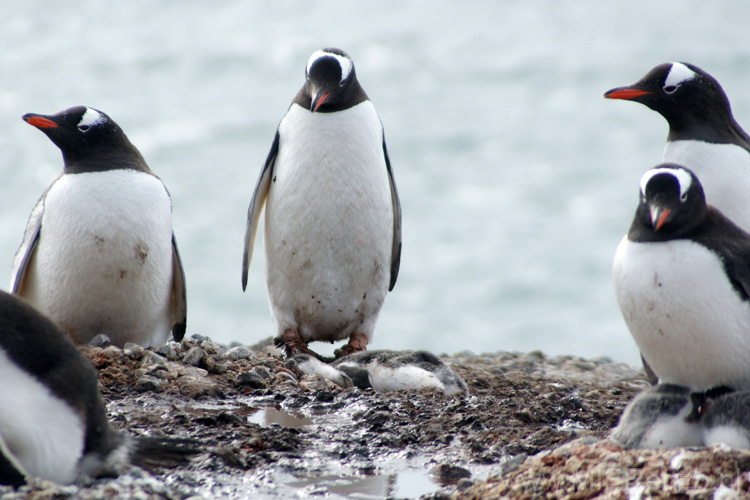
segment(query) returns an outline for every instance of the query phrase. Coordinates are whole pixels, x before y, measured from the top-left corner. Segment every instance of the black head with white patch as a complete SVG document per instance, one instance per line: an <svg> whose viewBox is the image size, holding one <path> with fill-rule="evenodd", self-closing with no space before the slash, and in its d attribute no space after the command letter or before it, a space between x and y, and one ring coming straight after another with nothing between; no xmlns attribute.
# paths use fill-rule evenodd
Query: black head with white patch
<svg viewBox="0 0 750 500"><path fill-rule="evenodd" d="M305 85L295 101L312 112L329 112L338 111L349 108L367 99L367 96L356 78L354 63L349 55L341 49L333 48L327 48L314 52L310 57L307 64L305 74L306 80Z"/></svg>
<svg viewBox="0 0 750 500"><path fill-rule="evenodd" d="M642 176L640 184L640 202L629 234L630 240L641 241L664 241L688 236L709 214L702 186L692 171L675 164L662 164L648 171Z"/></svg>
<svg viewBox="0 0 750 500"><path fill-rule="evenodd" d="M604 94L605 98L629 100L641 103L658 112L668 121L670 128L668 140L701 140L714 143L736 143L740 140L748 141L747 136L734 120L728 97L716 79L698 67L689 63L673 62L658 65L637 82L631 85L612 89Z"/></svg>
<svg viewBox="0 0 750 500"><path fill-rule="evenodd" d="M52 115L43 115L30 113L23 116L23 120L44 132L61 151L64 159L66 173L76 173L102 171L123 168L127 168L148 171L148 168L140 153L130 141L119 126L106 114L96 109L82 106L76 106Z"/></svg>

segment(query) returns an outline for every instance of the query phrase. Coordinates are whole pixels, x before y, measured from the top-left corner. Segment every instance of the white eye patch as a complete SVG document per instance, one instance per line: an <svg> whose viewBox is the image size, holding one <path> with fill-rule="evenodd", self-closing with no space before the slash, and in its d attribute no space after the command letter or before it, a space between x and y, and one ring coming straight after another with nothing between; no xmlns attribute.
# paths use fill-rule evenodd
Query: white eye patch
<svg viewBox="0 0 750 500"><path fill-rule="evenodd" d="M671 68L664 83L664 87L676 87L689 80L696 78L697 74L692 70L683 64L678 62L673 63Z"/></svg>
<svg viewBox="0 0 750 500"><path fill-rule="evenodd" d="M89 128L105 121L105 119L103 115L97 111L91 108L87 108L81 119L77 125L79 129L87 130Z"/></svg>
<svg viewBox="0 0 750 500"><path fill-rule="evenodd" d="M684 199L692 183L692 176L685 169L667 168L656 168L648 171L642 176L640 183L641 194L645 195L646 186L653 177L660 174L667 174L671 175L677 179L680 189L680 195L681 199Z"/></svg>
<svg viewBox="0 0 750 500"><path fill-rule="evenodd" d="M334 53L318 50L312 54L308 61L306 73L309 74L311 67L318 58L325 57L333 57L338 61L341 68L341 82L343 82L350 74L353 68L353 62L348 58Z"/></svg>

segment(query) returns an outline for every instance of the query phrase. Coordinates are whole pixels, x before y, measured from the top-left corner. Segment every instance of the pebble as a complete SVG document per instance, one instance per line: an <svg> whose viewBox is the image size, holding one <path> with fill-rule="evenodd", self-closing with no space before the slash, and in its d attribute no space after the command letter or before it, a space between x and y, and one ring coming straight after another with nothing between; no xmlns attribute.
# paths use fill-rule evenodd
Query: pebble
<svg viewBox="0 0 750 500"><path fill-rule="evenodd" d="M111 345L111 339L107 335L103 334L98 334L89 341L88 345L92 347L98 347L103 348L107 347Z"/></svg>
<svg viewBox="0 0 750 500"><path fill-rule="evenodd" d="M135 386L136 390L140 392L159 392L167 384L166 380L159 378L153 376L148 374L144 374L137 379Z"/></svg>
<svg viewBox="0 0 750 500"><path fill-rule="evenodd" d="M182 358L182 344L174 341L170 341L159 347L159 348L156 352L162 356L166 357L169 361L176 361Z"/></svg>
<svg viewBox="0 0 750 500"><path fill-rule="evenodd" d="M145 353L145 349L141 346L135 343L127 342L123 347L123 351L124 355L129 357L132 359L141 359Z"/></svg>
<svg viewBox="0 0 750 500"><path fill-rule="evenodd" d="M216 374L221 374L225 373L232 367L232 363L223 356L221 355L210 355L203 358L203 363L208 372Z"/></svg>
<svg viewBox="0 0 750 500"><path fill-rule="evenodd" d="M205 355L205 351L198 347L191 347L184 356L182 360L184 363L195 366L199 366Z"/></svg>
<svg viewBox="0 0 750 500"><path fill-rule="evenodd" d="M246 386L250 387L254 389L259 389L266 388L267 385L263 377L255 370L252 370L240 373L236 378L234 383L236 387L241 387Z"/></svg>
<svg viewBox="0 0 750 500"><path fill-rule="evenodd" d="M250 348L243 346L238 346L230 349L226 351L225 355L228 360L236 361L246 359L254 359L256 356L254 352Z"/></svg>
<svg viewBox="0 0 750 500"><path fill-rule="evenodd" d="M113 345L111 345L103 349L102 354L105 358L112 359L118 358L122 354L122 350L118 347Z"/></svg>

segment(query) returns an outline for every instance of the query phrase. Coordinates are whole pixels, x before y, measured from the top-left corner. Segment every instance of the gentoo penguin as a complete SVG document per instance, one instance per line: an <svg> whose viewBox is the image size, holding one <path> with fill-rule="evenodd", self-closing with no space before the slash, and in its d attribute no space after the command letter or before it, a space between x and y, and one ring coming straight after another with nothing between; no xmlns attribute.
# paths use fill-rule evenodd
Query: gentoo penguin
<svg viewBox="0 0 750 500"><path fill-rule="evenodd" d="M701 422L703 429L703 441L706 446L723 443L737 449L750 449L750 391L737 391L726 394L711 401L702 417Z"/></svg>
<svg viewBox="0 0 750 500"><path fill-rule="evenodd" d="M690 390L685 387L669 384L660 384L646 389L635 397L627 406L618 424L611 433L611 438L626 449L691 446L699 446L703 443L702 428L700 423L689 418L693 410L693 405Z"/></svg>
<svg viewBox="0 0 750 500"><path fill-rule="evenodd" d="M387 292L393 289L398 274L401 248L401 208L385 143L383 128L373 105L357 79L352 59L341 49L327 48L313 52L306 65L306 80L279 125L249 206L243 259L242 284L245 289L259 218L265 203L265 224L266 282L271 309L277 331L277 343L284 345L287 357L299 352L313 353L307 349L307 342L350 339L337 355L365 350L372 337L377 318Z"/></svg>
<svg viewBox="0 0 750 500"><path fill-rule="evenodd" d="M669 131L662 161L682 165L692 170L701 181L708 202L746 231L750 232L750 138L735 120L732 113L729 100L719 83L710 75L693 64L674 62L656 66L640 80L632 85L613 89L604 94L609 99L623 99L639 102L660 113L669 123Z"/></svg>
<svg viewBox="0 0 750 500"><path fill-rule="evenodd" d="M25 298L69 333L76 343L85 343L98 334L105 333L118 346L130 341L147 347L165 342L171 331L176 341L183 337L186 327L186 298L184 273L172 229L170 196L163 183L149 168L140 153L114 121L106 114L92 108L79 106L51 115L26 114L23 119L46 134L63 153L64 171L43 194L31 213L22 244L16 253L10 285L12 292Z"/></svg>
<svg viewBox="0 0 750 500"><path fill-rule="evenodd" d="M704 391L720 387L739 389L750 386L750 236L706 202L700 182L692 171L674 164L663 164L643 174L640 184L640 202L630 229L619 245L614 256L613 273L616 296L626 323L645 360L661 382L685 386L692 391Z"/></svg>
<svg viewBox="0 0 750 500"><path fill-rule="evenodd" d="M469 394L465 381L438 357L426 351L402 351L378 350L355 353L341 357L329 364L324 363L315 357L304 353L296 354L293 358L302 372L309 375L318 374L344 388L355 386L361 389L373 388L377 391L384 392L430 388L436 389L449 396Z"/></svg>
<svg viewBox="0 0 750 500"><path fill-rule="evenodd" d="M60 483L70 483L80 478L119 474L130 462L139 465L176 465L197 451L194 442L189 440L150 438L132 438L113 429L107 420L105 407L98 391L98 375L89 360L78 351L65 332L19 298L0 291L0 411L0 484L19 485L25 483L25 476L37 476Z"/></svg>

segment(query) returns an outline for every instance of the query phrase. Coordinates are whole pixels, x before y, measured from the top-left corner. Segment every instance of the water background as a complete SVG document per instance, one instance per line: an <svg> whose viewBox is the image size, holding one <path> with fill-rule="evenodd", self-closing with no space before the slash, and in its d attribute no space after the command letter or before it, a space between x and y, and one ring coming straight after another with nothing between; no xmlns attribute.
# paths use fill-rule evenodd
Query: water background
<svg viewBox="0 0 750 500"><path fill-rule="evenodd" d="M610 271L613 252L630 223L637 201L638 179L660 160L668 126L659 115L638 104L602 99L604 90L633 82L659 63L675 60L692 62L712 73L728 92L737 120L750 128L750 4L745 0L714 2L697 1L482 1L274 2L140 0L127 2L10 0L0 3L0 267L6 289L13 257L34 202L62 169L60 152L45 136L19 119L26 112L52 113L80 103L104 110L120 124L173 194L175 230L188 279L188 330L225 342L252 343L274 333L265 293L262 239L257 240L247 293L240 291L241 260L247 205L278 123L303 81L304 66L311 52L325 46L340 46L353 56L359 78L381 116L403 208L403 254L400 276L382 311L372 348L426 348L438 352L515 350L608 357L638 365L638 354L615 303Z"/></svg>

